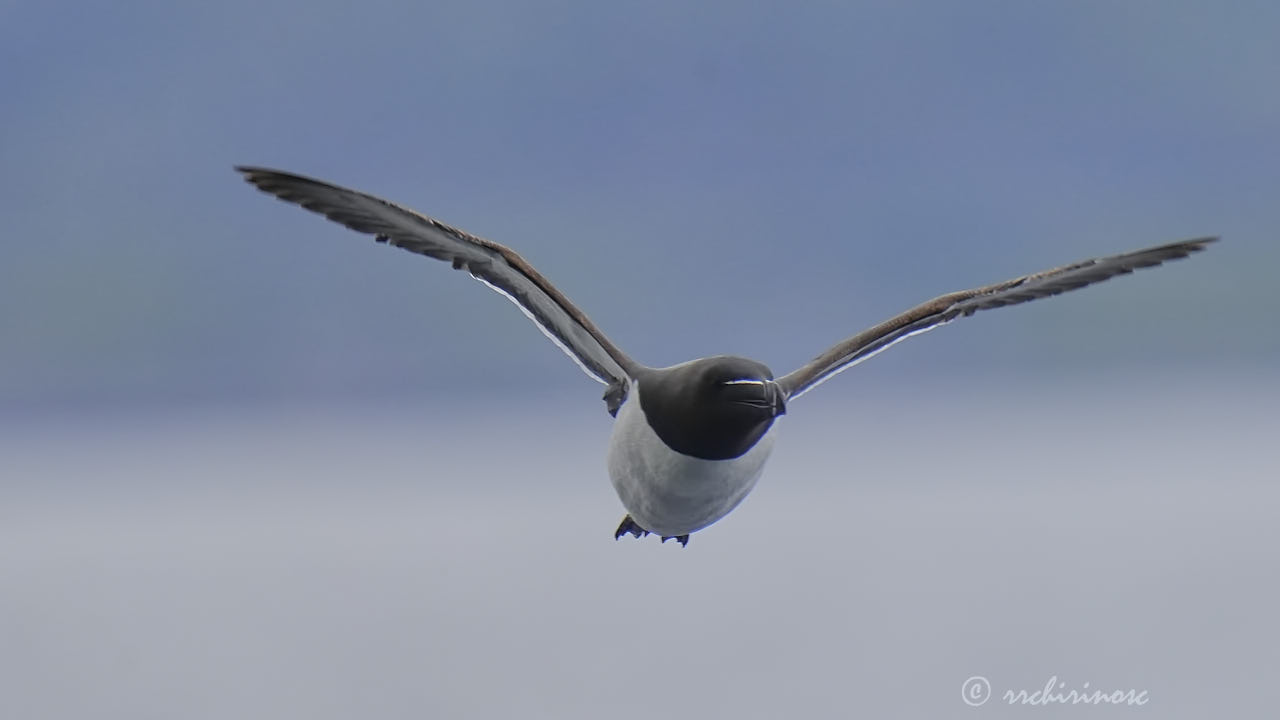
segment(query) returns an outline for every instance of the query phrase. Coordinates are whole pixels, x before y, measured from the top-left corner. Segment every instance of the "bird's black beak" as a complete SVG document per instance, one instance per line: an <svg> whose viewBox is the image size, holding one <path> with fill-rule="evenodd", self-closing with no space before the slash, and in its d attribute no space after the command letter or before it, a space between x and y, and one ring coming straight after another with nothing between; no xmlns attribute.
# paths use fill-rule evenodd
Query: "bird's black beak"
<svg viewBox="0 0 1280 720"><path fill-rule="evenodd" d="M766 385L774 417L780 416L786 414L786 395L782 388L774 381L768 381Z"/></svg>
<svg viewBox="0 0 1280 720"><path fill-rule="evenodd" d="M729 381L722 384L727 399L731 402L752 407L767 414L771 417L776 417L786 413L786 393L774 380L745 379Z"/></svg>

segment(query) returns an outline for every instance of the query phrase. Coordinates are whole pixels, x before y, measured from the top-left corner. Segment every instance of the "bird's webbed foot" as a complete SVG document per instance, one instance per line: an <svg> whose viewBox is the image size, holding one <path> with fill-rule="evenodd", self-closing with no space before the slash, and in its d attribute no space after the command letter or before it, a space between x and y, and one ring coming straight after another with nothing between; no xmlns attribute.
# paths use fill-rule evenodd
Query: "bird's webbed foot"
<svg viewBox="0 0 1280 720"><path fill-rule="evenodd" d="M622 520L615 532L615 540L619 539L625 535L629 534L636 538L641 538L650 534L650 532L637 524L628 513ZM660 540L664 543L669 540L675 539L682 547L687 546L689 539L689 534L674 536L662 536Z"/></svg>
<svg viewBox="0 0 1280 720"><path fill-rule="evenodd" d="M649 535L649 531L637 525L628 513L623 519L615 532L615 540L620 539L623 535L629 534L636 538L640 538Z"/></svg>

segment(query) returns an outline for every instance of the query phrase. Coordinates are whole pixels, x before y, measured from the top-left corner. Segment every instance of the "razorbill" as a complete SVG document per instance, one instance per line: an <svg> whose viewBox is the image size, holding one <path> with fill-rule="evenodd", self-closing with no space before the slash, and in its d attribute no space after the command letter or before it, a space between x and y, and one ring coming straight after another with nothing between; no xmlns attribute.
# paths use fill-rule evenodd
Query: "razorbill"
<svg viewBox="0 0 1280 720"><path fill-rule="evenodd" d="M609 413L616 418L608 449L607 468L614 488L627 512L613 537L655 535L687 544L689 535L714 523L734 509L753 488L773 447L773 421L786 412L788 402L838 373L904 339L981 310L1012 305L1065 292L1200 251L1218 238L1204 237L1076 263L979 288L942 295L842 341L799 368L777 379L765 364L735 356L705 357L662 369L637 363L610 341L581 310L516 252L380 198L295 174L254 167L235 168L255 187L386 243L452 264L510 299L587 374L607 386L604 397Z"/></svg>

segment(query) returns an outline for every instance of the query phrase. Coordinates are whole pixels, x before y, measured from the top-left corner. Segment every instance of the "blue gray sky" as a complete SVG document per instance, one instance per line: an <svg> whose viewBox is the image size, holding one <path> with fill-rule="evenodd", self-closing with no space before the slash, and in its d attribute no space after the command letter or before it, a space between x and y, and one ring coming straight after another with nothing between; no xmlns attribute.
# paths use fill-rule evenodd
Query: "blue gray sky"
<svg viewBox="0 0 1280 720"><path fill-rule="evenodd" d="M611 537L621 511L602 471L608 425L597 408L563 398L538 404L495 401L443 411L438 405L142 414L109 423L29 422L0 434L0 515L0 714L7 718L478 718L723 717L1090 718L1145 715L1165 718L1268 717L1280 666L1277 575L1276 384L1233 378L1187 384L1183 377L1108 383L1035 381L860 394L855 408L795 402L760 486L731 516L694 535L688 547ZM1056 675L1069 688L1144 689L1151 703L1144 708L1010 707L1000 698L1006 690L1035 691ZM980 674L996 694L978 710L964 705L960 686Z"/></svg>
<svg viewBox="0 0 1280 720"><path fill-rule="evenodd" d="M520 250L640 360L655 365L721 352L749 354L784 372L846 335L934 295L1086 257L1200 234L1223 233L1228 242L1189 263L918 339L880 359L909 377L950 372L1079 372L1145 366L1270 367L1280 360L1280 331L1268 316L1280 297L1270 277L1277 260L1280 98L1272 89L1280 58L1274 39L1280 11L1265 3L816 3L807 5L715 3L228 3L206 6L139 2L78 8L72 17L52 3L10 3L1 13L0 203L8 229L0 270L0 398L19 405L435 393L458 387L504 393L527 383L584 388L574 369L503 301L442 266L386 248L249 190L229 169L235 163L273 165L378 193Z"/></svg>
<svg viewBox="0 0 1280 720"><path fill-rule="evenodd" d="M758 3L276 2L0 3L0 575L0 718L705 717L1095 717L1094 708L1008 708L998 695L1059 679L1073 687L1146 689L1158 718L1261 717L1274 710L1280 592L1275 567L1280 380L1276 229L1280 226L1280 5L1258 2L961 2ZM623 512L604 474L609 421L593 384L503 299L447 266L388 248L250 189L231 165L272 165L373 192L520 250L639 361L660 366L711 353L745 353L783 373L846 336L934 295L1098 255L1211 233L1226 239L1203 255L1063 297L976 316L906 342L792 403L760 486L733 515L694 536L688 548L611 538ZM997 697L975 711L961 701L962 682L987 676Z"/></svg>

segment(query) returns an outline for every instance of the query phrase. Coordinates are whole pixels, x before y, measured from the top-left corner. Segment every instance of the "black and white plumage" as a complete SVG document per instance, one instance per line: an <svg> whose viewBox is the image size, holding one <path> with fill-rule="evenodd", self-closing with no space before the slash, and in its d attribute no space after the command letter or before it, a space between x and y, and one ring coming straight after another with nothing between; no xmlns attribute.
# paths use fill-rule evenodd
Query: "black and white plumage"
<svg viewBox="0 0 1280 720"><path fill-rule="evenodd" d="M795 371L776 379L765 365L746 358L723 356L698 359L667 368L651 368L636 362L611 342L580 309L514 251L380 198L294 174L256 167L237 167L246 180L258 188L391 245L451 263L512 300L534 323L590 376L607 386L603 399L616 420L608 453L608 470L615 489L628 513L614 536L655 534L687 544L688 535L717 521L733 509L752 490L772 449L772 425L792 400L840 372L906 338L983 310L1021 303L1066 292L1201 251L1218 238L1204 237L1081 262L979 288L943 295L840 342Z"/></svg>

